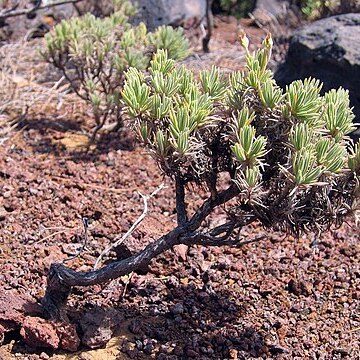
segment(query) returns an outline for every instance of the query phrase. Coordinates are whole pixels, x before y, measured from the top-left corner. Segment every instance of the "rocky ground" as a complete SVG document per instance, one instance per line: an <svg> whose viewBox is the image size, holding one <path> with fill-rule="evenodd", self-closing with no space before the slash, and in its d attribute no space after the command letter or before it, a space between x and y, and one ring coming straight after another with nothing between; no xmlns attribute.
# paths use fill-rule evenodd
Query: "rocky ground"
<svg viewBox="0 0 360 360"><path fill-rule="evenodd" d="M143 210L143 202L139 193L149 194L163 182L167 185L150 201L147 217L126 242L105 258L106 262L127 256L173 228L175 221L173 183L161 177L155 163L142 147L137 145L129 132L106 137L87 154L83 147L91 120L85 108L60 91L49 92L56 76L29 50L41 45L41 39L21 48L28 55L26 64L17 64L15 81L25 109L33 101L34 106L17 121L14 128L1 131L0 147L0 304L0 359L201 359L360 359L360 258L359 231L352 222L319 237L305 236L298 239L266 231L255 225L249 226L243 233L245 240L264 235L261 241L238 248L212 248L179 246L153 260L148 272L132 273L102 286L75 289L68 305L69 323L54 323L44 320L38 302L44 294L49 264L69 259L83 245L84 233L81 218L89 218L88 244L84 253L65 263L78 271L91 269L102 250L127 231ZM188 62L194 68L201 68L215 62L226 70L242 67L243 55L236 41L236 31L245 24L219 20L211 54L193 56ZM253 41L258 43L264 34L263 30L245 25ZM196 190L190 206L194 209L204 195ZM42 96L28 97L36 90ZM37 72L30 77L31 70Z"/></svg>

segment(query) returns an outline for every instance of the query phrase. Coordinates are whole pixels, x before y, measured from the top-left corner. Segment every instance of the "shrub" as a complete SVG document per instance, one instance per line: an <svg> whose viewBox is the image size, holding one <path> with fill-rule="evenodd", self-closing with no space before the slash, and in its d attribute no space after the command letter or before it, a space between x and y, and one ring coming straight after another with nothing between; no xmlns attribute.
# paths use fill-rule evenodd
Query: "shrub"
<svg viewBox="0 0 360 360"><path fill-rule="evenodd" d="M331 13L335 10L337 1L311 0L301 0L299 5L302 12L307 18L313 19L322 17L326 16L325 14Z"/></svg>
<svg viewBox="0 0 360 360"><path fill-rule="evenodd" d="M248 13L252 11L254 9L256 2L255 0L215 0L213 3L213 8L217 14L217 12L223 13L234 16L238 18L248 17Z"/></svg>
<svg viewBox="0 0 360 360"><path fill-rule="evenodd" d="M359 12L360 8L358 0L298 0L294 2L296 2L305 16L310 19L316 19L343 13L355 12Z"/></svg>
<svg viewBox="0 0 360 360"><path fill-rule="evenodd" d="M177 66L164 49L154 55L146 74L133 67L127 71L122 95L138 135L157 162L162 173L174 179L178 226L174 230L149 245L142 251L130 257L89 273L79 273L55 263L51 269L47 293L43 302L48 309L60 308L58 299L66 299L72 286L100 283L124 274L149 263L152 258L176 244L229 245L242 244L240 234L242 228L255 220L269 230L278 230L297 235L309 232L317 233L342 224L347 216L355 213L358 208L360 165L360 144L354 145L348 135L354 128L352 111L349 107L349 93L343 89L333 90L321 96L321 83L314 79L293 82L284 91L277 86L267 65L271 55L272 41L270 35L265 39L261 48L251 55L248 49L248 39L243 35L240 40L247 52L246 71L233 73L227 78L215 67L201 72L197 79L189 69ZM188 194L196 185L208 190L208 197L191 215L187 208ZM224 223L213 225L208 216L219 206L224 207L228 218Z"/></svg>
<svg viewBox="0 0 360 360"><path fill-rule="evenodd" d="M89 13L82 17L63 21L55 27L53 31L46 36L46 43L47 49L44 53L45 59L59 69L78 96L91 106L96 125L92 134L91 143L95 138L97 132L107 123L114 122L116 130L123 126L123 108L121 98L121 92L124 80L124 71L130 67L146 70L153 52L160 48L168 49L170 57L174 59L184 58L188 52L188 42L184 37L182 29L174 29L170 27L160 27L155 33L147 33L146 25L131 26L128 19L135 14L135 9L129 1L117 0L115 4L115 11L110 17L98 18Z"/></svg>
<svg viewBox="0 0 360 360"><path fill-rule="evenodd" d="M321 83L314 79L293 82L284 92L275 84L271 71L266 68L271 52L271 38L267 37L262 48L252 55L248 51L246 72L234 72L228 79L223 78L217 68L213 67L200 73L199 79L195 79L191 72L183 67L178 69L163 50L154 56L147 76L133 68L127 72L123 95L131 115L135 118L137 131L165 174L186 185L192 182L207 187L216 198L219 175L225 171L240 190L237 196L239 203L232 211L240 223L244 223L244 211L255 216L264 226L297 234L308 231L327 230L331 224L340 224L352 205L354 192L358 187L356 175L360 169L352 162L359 155L358 148L347 153L352 141L346 136L355 129L353 122L354 116L349 106L349 96L347 91L341 88L320 96ZM243 44L247 50L247 38L242 37ZM141 98L147 99L142 105Z"/></svg>

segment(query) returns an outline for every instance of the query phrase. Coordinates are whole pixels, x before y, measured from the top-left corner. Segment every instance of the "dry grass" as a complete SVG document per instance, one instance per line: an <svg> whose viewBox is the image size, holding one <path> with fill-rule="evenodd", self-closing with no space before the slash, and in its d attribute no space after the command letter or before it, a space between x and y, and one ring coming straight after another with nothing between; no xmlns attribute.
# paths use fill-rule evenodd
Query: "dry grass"
<svg viewBox="0 0 360 360"><path fill-rule="evenodd" d="M68 84L56 74L51 74L49 67L42 58L39 51L42 45L42 40L37 39L29 42L19 42L6 44L0 48L0 67L2 70L0 74L0 143L11 136L12 130L16 127L19 122L25 118L30 118L34 119L45 116L46 118L55 120L69 116L73 117L80 112L84 114L86 111L83 104L74 94L70 93Z"/></svg>

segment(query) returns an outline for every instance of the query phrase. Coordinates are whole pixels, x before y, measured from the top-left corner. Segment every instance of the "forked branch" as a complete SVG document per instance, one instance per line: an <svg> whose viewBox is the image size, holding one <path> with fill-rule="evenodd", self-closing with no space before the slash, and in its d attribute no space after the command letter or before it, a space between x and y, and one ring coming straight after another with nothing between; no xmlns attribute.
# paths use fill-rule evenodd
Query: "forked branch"
<svg viewBox="0 0 360 360"><path fill-rule="evenodd" d="M231 234L235 228L239 228L255 220L255 216L250 217L244 222L234 223L230 222L217 227L206 233L199 230L203 220L218 206L223 204L236 195L239 192L231 185L228 189L218 194L217 198L214 199L208 198L190 220L178 226L173 230L148 245L140 252L126 259L116 261L97 270L86 272L78 272L71 269L62 264L53 264L50 269L45 297L41 300L44 308L52 318L65 318L63 309L73 286L86 286L100 284L119 277L144 267L148 265L152 259L167 250L178 244L182 244L193 245L198 244L214 246L231 245L238 243L238 239L234 240L230 240ZM216 239L215 235L219 235Z"/></svg>
<svg viewBox="0 0 360 360"><path fill-rule="evenodd" d="M97 259L94 266L95 271L97 267L103 257L104 256L110 252L110 250L118 246L124 242L134 231L138 226L145 218L147 214L148 210L148 200L150 199L158 193L164 186L163 182L158 188L149 195L144 195L140 193L139 193L141 196L144 202L144 208L142 213L129 229L121 238L115 240L115 242L111 244L105 249L103 250Z"/></svg>

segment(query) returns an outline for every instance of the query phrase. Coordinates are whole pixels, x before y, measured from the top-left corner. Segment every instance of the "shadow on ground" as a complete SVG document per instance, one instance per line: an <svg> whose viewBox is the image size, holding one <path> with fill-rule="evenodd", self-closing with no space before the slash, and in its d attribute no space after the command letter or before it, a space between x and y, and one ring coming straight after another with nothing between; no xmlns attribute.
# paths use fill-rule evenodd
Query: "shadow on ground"
<svg viewBox="0 0 360 360"><path fill-rule="evenodd" d="M134 149L135 143L134 135L129 129L125 128L115 132L100 133L94 144L89 144L91 131L83 132L81 122L73 120L61 119L45 119L47 118L35 119L25 118L18 123L17 129L24 132L24 138L34 151L35 153L46 154L53 154L58 157L65 156L76 162L91 162L95 160L103 154L107 154L110 151L118 151L116 150L130 151Z"/></svg>
<svg viewBox="0 0 360 360"><path fill-rule="evenodd" d="M201 289L193 285L174 285L172 281L166 283L167 295L158 296L158 287L153 284L137 287L129 284L127 295L111 307L101 306L90 302L78 307L69 307L68 312L70 320L76 326L77 332L81 340L81 346L74 356L89 352L94 356L105 356L104 351L108 351L108 359L147 359L151 356L160 359L207 359L232 358L236 355L238 359L269 355L272 351L265 346L264 335L248 324L241 324L242 315L247 305L235 300L230 292L224 292L218 293L205 286ZM50 356L55 355L65 359L76 358L67 353L25 345L20 336L18 331L11 331L6 335L5 343L16 342L12 349L13 354L27 354L31 353L39 355L44 351ZM137 302L131 303L131 298L136 293L142 295L147 302L146 306ZM78 297L85 294L78 288L73 296ZM94 348L103 348L102 350L90 351Z"/></svg>

